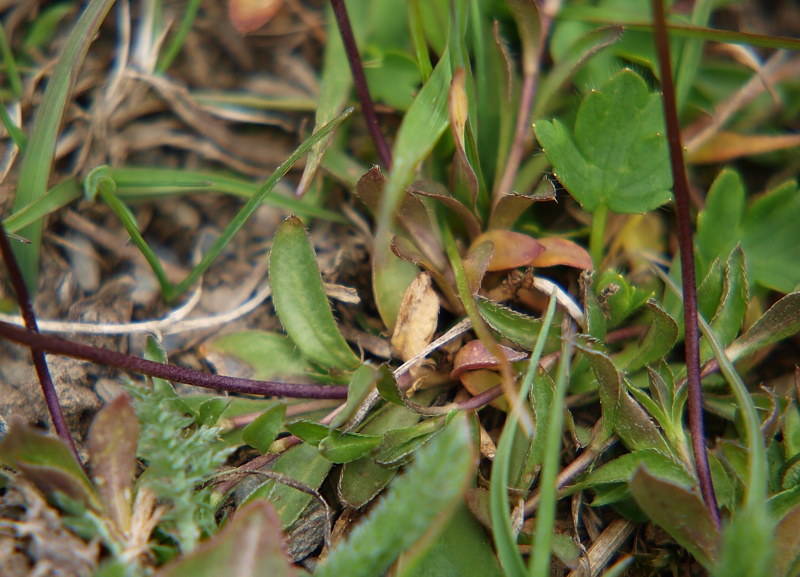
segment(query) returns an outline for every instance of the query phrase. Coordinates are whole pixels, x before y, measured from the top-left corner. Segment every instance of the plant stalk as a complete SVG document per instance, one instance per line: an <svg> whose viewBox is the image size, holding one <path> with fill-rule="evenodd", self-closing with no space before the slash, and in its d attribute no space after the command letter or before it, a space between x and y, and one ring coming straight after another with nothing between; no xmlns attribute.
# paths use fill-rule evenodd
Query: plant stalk
<svg viewBox="0 0 800 577"><path fill-rule="evenodd" d="M330 0L350 66L357 94L370 134L375 145L380 159L387 171L391 169L392 163L391 151L385 138L381 131L379 122L373 101L371 97L363 69L363 65L354 35L344 0Z"/></svg>
<svg viewBox="0 0 800 577"><path fill-rule="evenodd" d="M43 335L12 324L0 321L0 336L27 346L33 350L77 358L135 373L200 387L257 395L313 399L345 399L347 395L347 387L339 386L296 384L254 380L206 373L182 367L154 362L113 351L81 344L47 335Z"/></svg>
<svg viewBox="0 0 800 577"><path fill-rule="evenodd" d="M717 528L721 528L720 514L711 476L705 444L700 367L697 292L689 191L680 130L677 113L675 90L673 82L664 8L662 0L651 0L654 17L654 33L660 72L666 128L673 177L681 266L682 286L684 298L685 350L687 373L689 427L692 437L692 446L702 497Z"/></svg>
<svg viewBox="0 0 800 577"><path fill-rule="evenodd" d="M66 444L76 459L80 463L77 451L65 420L47 364L44 352L30 347L34 365L55 430ZM11 282L16 294L21 314L28 331L33 335L38 335L38 328L29 293L18 262L11 247L9 239L4 226L0 225L0 250L8 271Z"/></svg>

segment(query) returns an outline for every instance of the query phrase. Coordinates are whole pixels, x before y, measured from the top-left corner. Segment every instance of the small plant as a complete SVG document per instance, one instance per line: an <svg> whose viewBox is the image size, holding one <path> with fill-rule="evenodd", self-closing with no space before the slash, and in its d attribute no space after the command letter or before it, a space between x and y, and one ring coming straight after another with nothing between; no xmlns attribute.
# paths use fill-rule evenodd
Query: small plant
<svg viewBox="0 0 800 577"><path fill-rule="evenodd" d="M732 43L798 49L796 40L709 29L712 2L696 1L692 14L665 14L662 3L587 2L332 1L323 63L313 132L259 185L217 168L200 171L91 161L46 191L60 129L82 61L112 2L92 0L79 18L48 84L34 127L2 115L13 146L24 149L13 213L3 227L31 241L18 266L5 232L0 240L26 329L0 321L0 335L30 347L60 441L16 422L0 446L0 460L45 494L77 536L102 544L96 563L101 575L299 574L299 563L317 575L535 575L605 569L614 555L596 556L611 541L618 552L641 522L662 527L674 548L639 534L637 556L616 559L607 574L648 575L683 566L685 552L710 575L797 576L800 543L794 530L799 509L800 402L781 363L768 372L763 361L793 354L782 342L800 332L797 181L750 174L741 157L796 167L797 138L765 135L791 126L754 94L767 86L786 112L796 91L796 56L775 55L754 73L740 63L746 52ZM36 289L42 219L82 196L115 217L154 273L164 302L171 305L199 284L264 202L290 212L270 235L269 296L280 330L249 329L213 337L202 345L205 354L236 358L252 371L252 379L215 375L166 364L166 352L150 337L144 360L40 334L28 294ZM295 99L277 104L260 95L194 91L178 81L181 52L198 47L187 40L204 9L193 0L172 32L158 2L142 3L132 64L120 58L117 78L154 92L213 144L210 150L238 171L248 150L227 154L222 143L241 135L217 119L261 123L269 106L297 111ZM174 282L132 203L191 192L244 196L244 205L189 271ZM96 416L87 441L89 473L84 471L50 380L44 353L73 356L148 376L148 382L126 381L125 392ZM356 266L320 266L320 248L341 229L364 250ZM231 19L244 35L274 17L274 7L230 0ZM31 60L26 48L2 42L11 99L23 98L16 57ZM348 106L354 86L372 143L364 144ZM178 395L172 381L226 391L230 397ZM306 156L295 195L280 194L281 180ZM135 92L98 96L112 110ZM725 43L725 51L703 53L706 40ZM709 178L698 166L713 161L721 168ZM388 142L380 121L399 123ZM356 300L337 282L362 287ZM330 303L345 292L349 304Z"/></svg>

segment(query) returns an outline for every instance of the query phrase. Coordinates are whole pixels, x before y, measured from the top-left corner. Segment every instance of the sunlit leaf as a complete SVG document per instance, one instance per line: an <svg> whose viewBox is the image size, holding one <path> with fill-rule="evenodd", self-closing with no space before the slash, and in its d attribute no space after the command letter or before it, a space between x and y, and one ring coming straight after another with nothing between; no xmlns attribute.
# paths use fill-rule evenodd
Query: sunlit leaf
<svg viewBox="0 0 800 577"><path fill-rule="evenodd" d="M269 408L256 418L253 422L246 426L242 432L242 440L262 453L266 453L282 428L286 412L286 404L279 403Z"/></svg>
<svg viewBox="0 0 800 577"><path fill-rule="evenodd" d="M671 197L671 178L660 95L650 92L643 79L630 70L623 70L610 79L600 90L591 92L581 104L575 123L574 136L561 121L536 121L535 128L537 137L554 168L554 174L571 194L587 211L594 212L601 203L616 213L634 213L650 211L669 201Z"/></svg>
<svg viewBox="0 0 800 577"><path fill-rule="evenodd" d="M270 256L270 280L273 293L272 299L277 313L287 333L308 358L323 366L346 370L354 369L360 362L339 332L323 287L313 247L307 233L300 220L291 216L282 223L275 235Z"/></svg>

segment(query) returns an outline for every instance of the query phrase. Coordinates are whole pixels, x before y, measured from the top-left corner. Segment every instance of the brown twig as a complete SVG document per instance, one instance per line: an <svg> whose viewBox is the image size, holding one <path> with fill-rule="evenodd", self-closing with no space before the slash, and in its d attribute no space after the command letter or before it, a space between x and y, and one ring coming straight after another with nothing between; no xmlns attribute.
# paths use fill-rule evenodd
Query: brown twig
<svg viewBox="0 0 800 577"><path fill-rule="evenodd" d="M660 72L666 128L672 170L677 219L684 307L685 336L684 341L688 383L688 410L693 452L701 491L704 501L717 528L721 527L720 514L711 477L706 449L702 408L702 394L700 370L698 312L692 226L691 221L689 189L677 112L664 10L662 0L652 0L655 40Z"/></svg>

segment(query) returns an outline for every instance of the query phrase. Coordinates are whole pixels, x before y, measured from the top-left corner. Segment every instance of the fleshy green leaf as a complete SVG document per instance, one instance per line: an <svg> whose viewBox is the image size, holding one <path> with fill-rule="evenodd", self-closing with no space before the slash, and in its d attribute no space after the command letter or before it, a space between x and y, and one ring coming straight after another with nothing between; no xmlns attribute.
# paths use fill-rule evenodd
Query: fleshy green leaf
<svg viewBox="0 0 800 577"><path fill-rule="evenodd" d="M261 501L242 507L236 514L233 520L215 537L203 543L193 552L164 567L156 573L156 577L215 577L222 575L229 577L291 577L297 574L285 553L282 540L281 525L274 510L268 503Z"/></svg>
<svg viewBox="0 0 800 577"><path fill-rule="evenodd" d="M308 358L324 367L330 367L345 371L353 369L359 364L359 360L339 332L323 287L312 244L300 220L295 217L289 217L280 226L275 235L270 256L270 280L273 293L272 297L276 312L287 333Z"/></svg>
<svg viewBox="0 0 800 577"><path fill-rule="evenodd" d="M450 517L452 507L465 491L473 467L474 455L467 417L459 413L437 439L419 451L415 461L404 475L395 480L388 494L350 534L347 540L332 549L326 561L317 568L315 575L319 577L346 575L350 577L370 577L384 573L400 554L408 550L423 537L428 546Z"/></svg>
<svg viewBox="0 0 800 577"><path fill-rule="evenodd" d="M670 351L677 341L678 333L678 326L674 319L661 307L657 301L651 299L648 303L648 307L653 316L653 321L642 343L637 347L632 355L622 367L628 372L632 372L646 365L651 364L659 360Z"/></svg>
<svg viewBox="0 0 800 577"><path fill-rule="evenodd" d="M273 406L266 410L250 424L246 426L242 432L242 438L244 442L253 447L263 454L268 452L269 448L276 438L283 424L286 412L286 405L281 403Z"/></svg>
<svg viewBox="0 0 800 577"><path fill-rule="evenodd" d="M559 120L535 122L535 131L547 157L553 165L555 175L570 193L587 211L594 212L601 204L618 213L634 213L650 211L671 200L671 177L663 121L660 95L650 92L643 79L629 69L621 71L604 84L600 91L594 91L587 95L578 111L573 135Z"/></svg>
<svg viewBox="0 0 800 577"><path fill-rule="evenodd" d="M397 576L408 577L420 577L436 575L450 575L462 577L501 577L503 574L491 545L491 540L486 531L469 511L463 502L457 508L447 525L439 536L426 551L416 547L400 556Z"/></svg>

